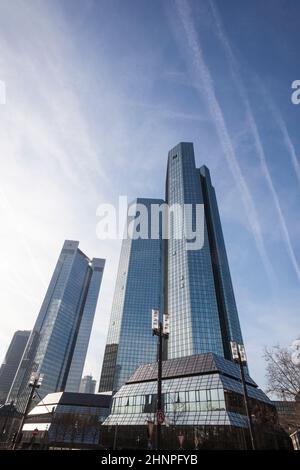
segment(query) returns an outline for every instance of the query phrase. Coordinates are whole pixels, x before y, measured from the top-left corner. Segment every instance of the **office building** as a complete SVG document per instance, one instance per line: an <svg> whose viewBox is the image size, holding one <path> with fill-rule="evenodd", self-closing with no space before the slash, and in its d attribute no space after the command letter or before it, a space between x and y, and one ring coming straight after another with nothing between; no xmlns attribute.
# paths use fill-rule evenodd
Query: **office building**
<svg viewBox="0 0 300 470"><path fill-rule="evenodd" d="M88 393L92 394L95 393L96 381L97 380L94 380L92 375L85 375L81 380L81 382L79 392L82 393Z"/></svg>
<svg viewBox="0 0 300 470"><path fill-rule="evenodd" d="M78 392L82 375L103 272L105 260L96 258L90 260L79 248L79 242L67 240L63 246L38 316L10 391L9 399L14 401L19 409L24 409L29 392L28 383L32 372L36 372L42 376L42 384L38 391L37 398L43 398L46 394L58 391L69 391Z"/></svg>
<svg viewBox="0 0 300 470"><path fill-rule="evenodd" d="M5 448L10 445L13 436L19 429L22 417L22 413L18 412L15 407L13 403L7 403L0 406L0 447L4 449Z"/></svg>
<svg viewBox="0 0 300 470"><path fill-rule="evenodd" d="M29 339L30 331L16 331L14 334L8 349L3 363L0 369L0 405L5 403L10 389L19 365L27 343L28 339Z"/></svg>
<svg viewBox="0 0 300 470"><path fill-rule="evenodd" d="M157 392L158 365L155 358L147 364L143 353L152 341L148 318L152 308L158 308L169 317L169 334L164 343L164 359L162 365L162 396L159 414L162 425L162 449L246 449L251 447L251 442L239 366L233 359L229 342L243 343L215 192L207 166L196 167L193 143L180 143L169 152L167 170L165 199L169 212L166 232L165 225L160 233L161 250L156 252L156 267L155 284L147 275L148 271L153 273L154 252L150 240L145 244L140 240L141 252L135 249L132 241L123 242L109 336L102 372L100 387L105 383L103 390L113 390L114 394L110 414L103 424L103 445L109 445L117 434L116 448L153 448L155 440L158 401ZM255 437L255 449L291 448L291 441L280 425L276 409L270 400L249 376L248 367L244 366L246 384ZM139 295L137 304L134 300L127 311L123 299L135 299ZM134 312L125 335L119 332ZM128 282L131 267L138 267L137 274ZM123 351L121 356L114 356L113 346ZM146 321L135 329L137 316ZM144 276L146 281L141 290L138 280ZM113 341L112 331L118 331L117 341ZM155 293L162 293L159 303L155 299ZM151 353L156 357L156 344ZM110 372L114 380L108 380Z"/></svg>
<svg viewBox="0 0 300 470"><path fill-rule="evenodd" d="M168 342L168 358L177 358L190 355L212 352L231 360L229 345L231 341L243 343L225 247L215 192L211 182L209 170L204 166L197 170L195 163L193 143L181 143L169 151L166 184L166 201L170 207L175 204L184 205L189 204L193 212L193 225L197 205L204 205L204 243L200 249L192 249L184 237L177 239L170 237L167 244L166 294L167 300L167 312L170 318L170 334ZM175 212L174 217L174 225L180 223Z"/></svg>
<svg viewBox="0 0 300 470"><path fill-rule="evenodd" d="M101 437L101 424L108 415L111 400L111 396L85 393L63 392L49 394L32 409L26 419L22 429L22 438L17 448L30 449L48 449L52 450L65 449L98 449Z"/></svg>
<svg viewBox="0 0 300 470"><path fill-rule="evenodd" d="M111 317L100 382L99 391L117 391L139 365L155 358L156 350L155 340L151 337L149 322L151 308L158 308L169 315L170 333L168 341L164 348L165 358L177 358L203 353L212 352L231 360L230 341L243 342L231 279L216 197L208 168L204 166L196 168L193 143L180 143L170 151L168 157L165 200L170 210L167 226L167 237L164 230L159 231L159 239L124 239L122 247ZM187 241L185 232L180 236L174 234L174 229L180 232L186 224L182 219L182 213L171 210L177 205L182 208L188 205L191 209L191 229L195 231L195 216L197 207L202 207L203 213L201 228L204 244L193 250L192 241ZM164 200L144 199L136 199L148 207L151 215L151 204L164 204ZM127 225L132 221L128 218Z"/></svg>
<svg viewBox="0 0 300 470"><path fill-rule="evenodd" d="M295 400L277 400L272 402L275 407L276 407L280 423L287 433L290 434L297 431L300 431L300 391L295 397Z"/></svg>
<svg viewBox="0 0 300 470"><path fill-rule="evenodd" d="M151 204L162 204L163 200L138 198L133 204L141 204L148 209L148 238L135 238L124 236L121 251L113 301L109 328L99 387L99 392L116 391L122 386L140 364L155 360L156 356L156 340L151 334L151 308L163 309L163 244L160 233L157 239L150 237L151 215ZM128 216L125 230L125 234L130 224L138 224L138 220L133 216Z"/></svg>
<svg viewBox="0 0 300 470"><path fill-rule="evenodd" d="M162 440L161 445L163 449L230 449L241 450L250 448L250 442L239 365L213 353L208 353L167 360L163 362L162 375L162 400L164 412L164 421L162 425ZM111 412L102 425L103 446L110 445L118 428L116 448L155 448L157 384L157 362L150 364L141 365L127 382L113 397ZM288 436L279 425L276 409L272 402L246 373L245 378L254 425L255 444L257 449L291 449L291 442Z"/></svg>

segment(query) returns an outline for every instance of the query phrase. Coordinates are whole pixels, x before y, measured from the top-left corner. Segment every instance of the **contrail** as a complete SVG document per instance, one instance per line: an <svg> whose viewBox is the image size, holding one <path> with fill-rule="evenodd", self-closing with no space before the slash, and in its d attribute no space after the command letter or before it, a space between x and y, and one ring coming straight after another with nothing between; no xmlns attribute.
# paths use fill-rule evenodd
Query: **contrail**
<svg viewBox="0 0 300 470"><path fill-rule="evenodd" d="M296 153L295 148L289 134L285 123L281 115L276 109L274 105L270 103L271 106L273 110L273 114L276 121L277 121L278 125L283 135L286 146L289 151L291 159L292 164L298 180L299 186L300 184L300 166Z"/></svg>
<svg viewBox="0 0 300 470"><path fill-rule="evenodd" d="M255 241L257 248L269 277L273 279L273 269L265 248L257 213L250 191L244 178L241 171L230 136L221 107L217 99L213 82L210 71L204 59L201 45L199 44L197 34L192 19L189 6L187 2L183 0L176 0L176 6L187 38L188 44L193 54L193 64L196 71L204 85L205 94L208 104L210 113L215 123L218 136L230 169L241 194L243 202L246 208L248 219ZM199 92L203 95L203 89L196 85Z"/></svg>
<svg viewBox="0 0 300 470"><path fill-rule="evenodd" d="M300 281L300 269L296 258L294 252L285 220L273 182L268 167L263 147L253 113L242 81L238 69L237 62L227 37L222 26L220 18L217 9L212 0L209 0L217 28L217 30L219 37L227 58L230 64L232 77L243 101L246 109L247 118L254 141L257 152L265 178L273 199L274 204L277 214L289 257L294 268L299 281Z"/></svg>
<svg viewBox="0 0 300 470"><path fill-rule="evenodd" d="M283 136L284 142L289 153L292 165L294 169L299 185L300 185L300 166L294 145L290 136L286 125L280 113L261 81L256 76L256 82L264 98L272 113L273 117L277 124Z"/></svg>

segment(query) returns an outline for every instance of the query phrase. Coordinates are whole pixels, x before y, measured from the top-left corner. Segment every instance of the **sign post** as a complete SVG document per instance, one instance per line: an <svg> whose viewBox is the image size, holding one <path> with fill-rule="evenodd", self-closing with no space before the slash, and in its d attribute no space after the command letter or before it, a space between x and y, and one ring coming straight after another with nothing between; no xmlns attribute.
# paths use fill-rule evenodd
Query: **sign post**
<svg viewBox="0 0 300 470"><path fill-rule="evenodd" d="M164 314L163 317L163 322L159 321L159 309L152 309L152 334L158 336L158 366L157 389L156 419L157 423L156 436L156 449L159 450L161 445L161 426L164 422L165 418L162 405L162 352L163 338L167 338L169 335L169 319L168 315Z"/></svg>

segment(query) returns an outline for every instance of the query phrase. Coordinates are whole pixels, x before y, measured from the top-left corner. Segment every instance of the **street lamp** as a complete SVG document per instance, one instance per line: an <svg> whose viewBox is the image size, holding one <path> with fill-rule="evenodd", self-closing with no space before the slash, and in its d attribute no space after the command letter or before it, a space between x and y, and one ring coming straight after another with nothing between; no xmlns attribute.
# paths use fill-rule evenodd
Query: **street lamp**
<svg viewBox="0 0 300 470"><path fill-rule="evenodd" d="M240 368L241 378L243 389L244 400L247 417L250 437L252 450L255 450L254 432L252 420L252 416L250 411L249 402L245 378L244 370L244 366L247 365L247 360L244 345L239 344L232 341L230 342L232 357L235 362L239 364Z"/></svg>
<svg viewBox="0 0 300 470"><path fill-rule="evenodd" d="M21 421L12 449L14 450L16 447L19 441L23 426L26 418L29 412L32 400L34 396L35 390L40 387L44 376L44 374L38 374L37 372L33 372L30 377L30 379L28 385L31 389L24 413L22 417Z"/></svg>
<svg viewBox="0 0 300 470"><path fill-rule="evenodd" d="M35 388L35 389L40 387L42 383L44 375L45 374L38 374L37 372L33 372L30 377L29 383L29 387Z"/></svg>
<svg viewBox="0 0 300 470"><path fill-rule="evenodd" d="M162 407L162 352L163 338L168 338L169 334L169 316L166 314L163 315L163 324L159 319L159 309L152 309L152 334L158 336L158 366L157 389L156 417L157 421L156 444L156 449L159 450L160 449L161 435L161 426L165 419L164 414Z"/></svg>

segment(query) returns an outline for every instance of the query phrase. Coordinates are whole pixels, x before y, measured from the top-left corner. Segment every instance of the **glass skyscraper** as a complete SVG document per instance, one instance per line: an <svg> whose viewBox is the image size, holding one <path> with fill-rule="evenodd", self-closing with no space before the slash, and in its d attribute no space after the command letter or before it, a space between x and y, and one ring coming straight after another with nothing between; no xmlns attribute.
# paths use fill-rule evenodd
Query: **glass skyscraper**
<svg viewBox="0 0 300 470"><path fill-rule="evenodd" d="M122 448L153 448L156 433L146 423L157 421L158 411L163 413L160 448L178 448L178 436L182 436L181 447L188 449L247 449L253 447L245 403L245 390L247 390L249 411L251 417L256 449L291 448L290 440L279 426L276 409L269 399L250 377L246 366L242 378L240 367L233 359L230 349L230 342L243 343L215 192L207 166L196 167L193 143L180 143L169 152L167 169L165 205L169 210L167 225L163 225L157 240L127 240L123 243L108 339L105 353L100 386L101 391L114 391L110 413L103 424L102 444L109 445L113 435L119 434L118 443ZM159 395L157 378L159 369L156 354L156 337L151 337L149 315L153 307L169 316L169 334L164 346L165 355L161 369L161 394ZM154 358L153 363L145 363L151 354Z"/></svg>
<svg viewBox="0 0 300 470"><path fill-rule="evenodd" d="M93 258L91 261L78 247L80 242L67 240L65 241L38 316L17 372L9 394L9 400L14 400L19 409L23 409L29 392L28 383L32 371L43 374L43 380L38 395L43 398L46 394L58 391L79 391L80 384L93 321L101 282L105 263L104 259Z"/></svg>
<svg viewBox="0 0 300 470"><path fill-rule="evenodd" d="M167 265L165 281L166 285L167 308L170 318L170 333L168 343L168 359L210 352L215 353L231 360L231 354L229 348L229 341L236 341L242 344L242 338L226 252L216 198L214 189L211 183L209 171L207 167L196 168L193 143L180 143L169 152L166 185L166 200L169 205L178 204L191 204L194 213L196 204L204 204L204 243L202 248L198 250L187 250L186 238L178 239L170 238L167 243ZM175 212L174 219L175 226L177 222Z"/></svg>
<svg viewBox="0 0 300 470"><path fill-rule="evenodd" d="M156 340L151 337L150 316L152 307L169 314L169 338L164 346L164 358L172 359L205 353L214 353L231 361L230 341L243 342L233 290L215 193L207 166L196 168L193 143L180 143L169 151L167 169L165 201L170 208L189 204L191 211L192 230L195 230L196 208L199 204L203 210L202 227L204 231L203 244L199 249L187 249L189 243L186 236L179 237L174 233L183 232L182 212L172 211L167 223L168 231L160 230L158 239L124 239L122 247L110 323L101 376L99 391L118 390L126 381L139 365L156 359ZM144 199L137 199L149 207L153 204L163 204L164 200Z"/></svg>
<svg viewBox="0 0 300 470"><path fill-rule="evenodd" d="M6 403L5 402L16 373L26 346L28 339L29 339L30 331L16 331L14 334L8 349L3 363L0 369L0 404Z"/></svg>
<svg viewBox="0 0 300 470"><path fill-rule="evenodd" d="M162 310L163 306L163 244L160 231L157 239L150 238L151 205L164 203L159 199L152 199L138 198L133 204L143 204L148 210L148 239L138 238L133 240L125 235L122 245L113 302L110 322L99 387L99 392L118 390L132 374L139 365L156 359L156 340L151 333L151 309L156 308ZM128 216L125 231L131 223L138 224L138 219L133 216Z"/></svg>
<svg viewBox="0 0 300 470"><path fill-rule="evenodd" d="M83 377L82 376L79 392L82 393L90 393L94 394L95 392L96 384L96 380L94 380L92 375L87 375Z"/></svg>

